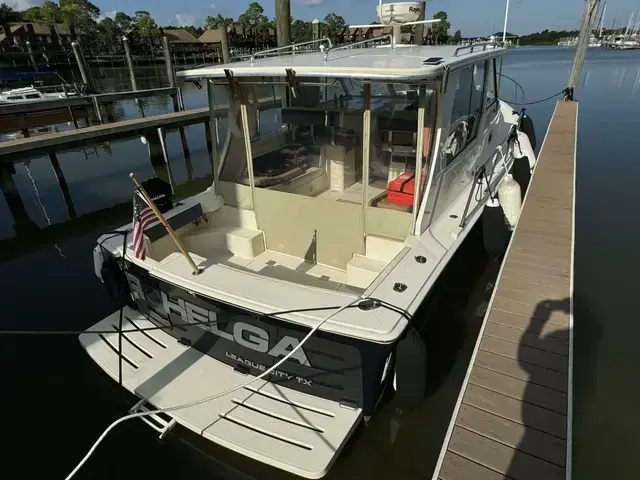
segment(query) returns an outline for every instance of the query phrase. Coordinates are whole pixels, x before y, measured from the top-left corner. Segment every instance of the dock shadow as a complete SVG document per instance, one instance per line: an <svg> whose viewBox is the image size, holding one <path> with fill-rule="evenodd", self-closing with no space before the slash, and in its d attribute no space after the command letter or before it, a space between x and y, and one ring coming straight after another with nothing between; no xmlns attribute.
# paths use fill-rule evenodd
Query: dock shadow
<svg viewBox="0 0 640 480"><path fill-rule="evenodd" d="M571 298L549 299L539 302L534 309L527 328L522 335L518 347L518 365L528 376L522 398L521 423L524 427L524 433L516 448L505 475L509 479L541 478L563 480L565 477L567 445L567 410L571 408L568 402L568 392L571 387L568 376L570 356L569 346L571 331L569 316L571 312ZM555 330L550 319L558 316L567 318L567 327L559 326Z"/></svg>

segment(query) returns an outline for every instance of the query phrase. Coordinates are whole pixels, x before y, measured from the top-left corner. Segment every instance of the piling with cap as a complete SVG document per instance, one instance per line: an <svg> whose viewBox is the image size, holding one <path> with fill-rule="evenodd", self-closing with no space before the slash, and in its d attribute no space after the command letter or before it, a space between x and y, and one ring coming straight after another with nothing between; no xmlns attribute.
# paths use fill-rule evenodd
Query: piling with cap
<svg viewBox="0 0 640 480"><path fill-rule="evenodd" d="M132 90L137 90L137 85L134 70L133 60L131 50L129 39L124 35L122 39L124 48L126 60L130 78L131 86Z"/></svg>

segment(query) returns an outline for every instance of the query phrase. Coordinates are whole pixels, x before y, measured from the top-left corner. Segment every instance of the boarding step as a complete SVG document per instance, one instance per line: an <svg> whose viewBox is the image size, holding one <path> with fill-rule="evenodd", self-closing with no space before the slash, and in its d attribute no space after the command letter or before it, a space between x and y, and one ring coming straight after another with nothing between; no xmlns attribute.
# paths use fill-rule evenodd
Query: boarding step
<svg viewBox="0 0 640 480"><path fill-rule="evenodd" d="M235 256L246 258L254 258L265 250L263 231L239 227L201 226L189 231L183 236L183 240L187 249L206 257L211 256L215 252L226 250L230 252Z"/></svg>
<svg viewBox="0 0 640 480"><path fill-rule="evenodd" d="M145 414L138 417L153 429L159 433L159 438L162 439L169 433L176 423L176 419L165 413L149 413L158 410L148 403L146 399L142 399L129 410L129 414Z"/></svg>
<svg viewBox="0 0 640 480"><path fill-rule="evenodd" d="M348 261L346 270L347 274L347 283L352 286L364 289L366 289L384 269L387 265L387 262L356 254L352 259Z"/></svg>
<svg viewBox="0 0 640 480"><path fill-rule="evenodd" d="M371 235L367 235L365 242L366 250L366 257L376 260L382 261L386 263L390 263L403 249L405 245L404 241L401 241L383 237Z"/></svg>

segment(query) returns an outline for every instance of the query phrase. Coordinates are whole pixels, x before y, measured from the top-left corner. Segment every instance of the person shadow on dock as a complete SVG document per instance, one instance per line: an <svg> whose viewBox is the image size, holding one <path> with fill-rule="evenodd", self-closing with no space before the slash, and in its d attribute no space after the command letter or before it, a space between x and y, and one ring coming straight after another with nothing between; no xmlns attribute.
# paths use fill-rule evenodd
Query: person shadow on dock
<svg viewBox="0 0 640 480"><path fill-rule="evenodd" d="M570 388L568 375L571 302L569 298L540 301L535 307L526 330L522 334L518 348L518 361L520 368L529 375L522 398L521 423L524 427L524 433L515 450L505 477L516 480L524 480L537 478L551 480L565 480L568 396L567 392ZM559 325L557 329L552 328L555 324Z"/></svg>

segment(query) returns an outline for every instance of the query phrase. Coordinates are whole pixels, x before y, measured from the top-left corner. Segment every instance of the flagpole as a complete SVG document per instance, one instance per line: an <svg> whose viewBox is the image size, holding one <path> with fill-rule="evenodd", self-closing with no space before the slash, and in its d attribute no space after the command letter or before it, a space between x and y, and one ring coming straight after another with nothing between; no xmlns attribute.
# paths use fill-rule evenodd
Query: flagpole
<svg viewBox="0 0 640 480"><path fill-rule="evenodd" d="M193 270L193 275L198 275L203 271L196 266L196 265L188 252L185 248L181 241L177 236L172 228L157 208L155 204L144 189L135 178L134 173L130 173L130 177L135 185L142 194L155 215L165 228L172 239L180 251L186 258Z"/></svg>

